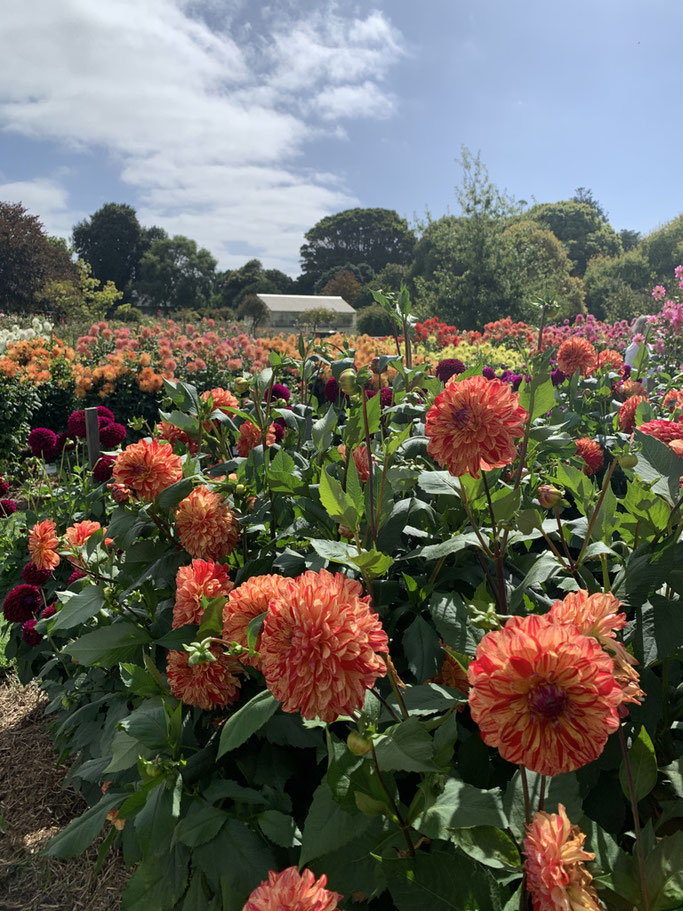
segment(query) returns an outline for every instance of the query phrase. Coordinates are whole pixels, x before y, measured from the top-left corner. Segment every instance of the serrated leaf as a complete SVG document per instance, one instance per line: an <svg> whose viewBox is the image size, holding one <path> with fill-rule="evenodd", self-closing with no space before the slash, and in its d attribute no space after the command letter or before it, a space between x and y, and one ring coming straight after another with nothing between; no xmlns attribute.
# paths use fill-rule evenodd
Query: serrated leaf
<svg viewBox="0 0 683 911"><path fill-rule="evenodd" d="M255 696L228 719L221 732L218 751L218 758L241 745L267 722L270 717L278 710L280 704L267 689Z"/></svg>

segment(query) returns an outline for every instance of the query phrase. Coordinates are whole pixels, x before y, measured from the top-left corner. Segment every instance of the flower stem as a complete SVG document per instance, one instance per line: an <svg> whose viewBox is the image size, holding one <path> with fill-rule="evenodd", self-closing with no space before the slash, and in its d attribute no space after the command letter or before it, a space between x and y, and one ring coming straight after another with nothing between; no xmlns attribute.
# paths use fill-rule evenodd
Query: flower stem
<svg viewBox="0 0 683 911"><path fill-rule="evenodd" d="M591 516L583 544L578 557L575 563L576 568L580 565L584 554L589 544L593 528L597 519L599 512L609 487L611 478L617 464L617 460L613 459L604 478L603 485L598 500Z"/></svg>
<svg viewBox="0 0 683 911"><path fill-rule="evenodd" d="M644 905L644 911L649 911L650 907L648 892L641 830L638 805L627 746L621 724L618 731L618 736L626 773L634 826L641 892Z"/></svg>
<svg viewBox="0 0 683 911"><path fill-rule="evenodd" d="M410 835L410 827L402 816L398 807L382 776L373 743L371 749L373 762L379 783L384 791L395 815L407 845L409 855L415 857L415 848Z"/></svg>
<svg viewBox="0 0 683 911"><path fill-rule="evenodd" d="M525 810L525 818L527 825L531 822L531 809L529 791L527 776L525 766L519 765L520 770Z"/></svg>

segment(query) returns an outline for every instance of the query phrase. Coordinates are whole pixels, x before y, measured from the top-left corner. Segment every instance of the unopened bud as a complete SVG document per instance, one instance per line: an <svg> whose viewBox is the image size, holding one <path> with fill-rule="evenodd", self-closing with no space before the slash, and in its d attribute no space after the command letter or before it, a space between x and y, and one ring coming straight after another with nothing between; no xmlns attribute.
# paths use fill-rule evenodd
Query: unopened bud
<svg viewBox="0 0 683 911"><path fill-rule="evenodd" d="M354 538L354 534L353 530L346 526L340 524L339 529L340 536L346 539L350 540Z"/></svg>
<svg viewBox="0 0 683 911"><path fill-rule="evenodd" d="M246 393L249 389L251 384L251 378L246 376L237 377L234 383L234 387L238 394L242 395Z"/></svg>
<svg viewBox="0 0 683 911"><path fill-rule="evenodd" d="M351 368L346 368L341 374L339 378L339 386L343 393L350 396L358 391L358 378L355 369Z"/></svg>
<svg viewBox="0 0 683 911"><path fill-rule="evenodd" d="M367 755L372 750L372 744L370 740L356 731L351 731L347 738L347 747L354 755L361 756Z"/></svg>
<svg viewBox="0 0 683 911"><path fill-rule="evenodd" d="M538 500L541 506L548 509L557 505L562 500L562 493L559 489L552 485L544 484L538 488L537 495Z"/></svg>
<svg viewBox="0 0 683 911"><path fill-rule="evenodd" d="M638 463L638 456L632 453L628 453L619 457L619 463L621 468L625 469L634 468ZM678 442L683 442L683 441L675 441Z"/></svg>

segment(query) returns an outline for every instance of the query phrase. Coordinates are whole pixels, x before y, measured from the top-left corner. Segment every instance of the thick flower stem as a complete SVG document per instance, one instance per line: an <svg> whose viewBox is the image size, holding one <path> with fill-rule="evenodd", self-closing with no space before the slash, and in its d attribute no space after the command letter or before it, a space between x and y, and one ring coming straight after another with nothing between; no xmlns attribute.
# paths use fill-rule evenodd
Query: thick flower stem
<svg viewBox="0 0 683 911"><path fill-rule="evenodd" d="M591 534L610 484L611 478L617 464L617 459L613 459L604 478L603 485L597 502L590 519L583 544L578 557L575 563L576 567L580 566L582 559L590 541Z"/></svg>
<svg viewBox="0 0 683 911"><path fill-rule="evenodd" d="M523 765L519 765L520 771L524 801L525 811L525 818L527 825L531 822L531 810L530 799L526 769Z"/></svg>
<svg viewBox="0 0 683 911"><path fill-rule="evenodd" d="M542 774L540 781L540 786L539 801L538 810L543 812L544 808L545 793L546 783L546 776Z"/></svg>
<svg viewBox="0 0 683 911"><path fill-rule="evenodd" d="M390 804L407 845L409 855L415 857L415 848L410 835L410 827L402 816L398 807L382 776L373 743L371 749L373 762L378 780Z"/></svg>
<svg viewBox="0 0 683 911"><path fill-rule="evenodd" d="M644 911L650 911L650 905L647 887L646 871L638 806L628 751L621 724L618 730L618 736L626 773L634 826L641 892L644 905Z"/></svg>
<svg viewBox="0 0 683 911"><path fill-rule="evenodd" d="M461 493L461 499L472 528L484 553L489 559L493 559L493 554L483 538L470 507L462 480L463 479L459 478Z"/></svg>
<svg viewBox="0 0 683 911"><path fill-rule="evenodd" d="M400 708L403 720L406 720L410 717L408 711L397 681L397 675L392 661L389 655L387 654L382 656L383 657L387 667L387 673L391 686Z"/></svg>
<svg viewBox="0 0 683 911"><path fill-rule="evenodd" d="M369 493L369 508L370 512L369 519L370 530L373 546L376 547L377 539L377 531L375 523L374 490L374 477L372 456L371 443L367 410L367 396L364 388L362 391L362 408L365 434L365 438L369 467L368 489Z"/></svg>

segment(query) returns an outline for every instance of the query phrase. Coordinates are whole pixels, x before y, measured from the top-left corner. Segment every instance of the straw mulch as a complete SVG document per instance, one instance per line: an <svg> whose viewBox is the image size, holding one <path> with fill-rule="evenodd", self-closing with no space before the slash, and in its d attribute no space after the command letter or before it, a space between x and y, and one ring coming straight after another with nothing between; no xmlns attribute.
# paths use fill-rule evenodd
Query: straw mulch
<svg viewBox="0 0 683 911"><path fill-rule="evenodd" d="M0 910L5 911L118 911L127 875L120 856L111 851L96 876L94 870L98 847L97 843L81 858L57 859L43 856L40 852L48 841L87 807L80 796L70 789L62 790L64 767L58 770L56 755L46 731L43 713L46 698L35 686L21 687L12 677L0 681Z"/></svg>

